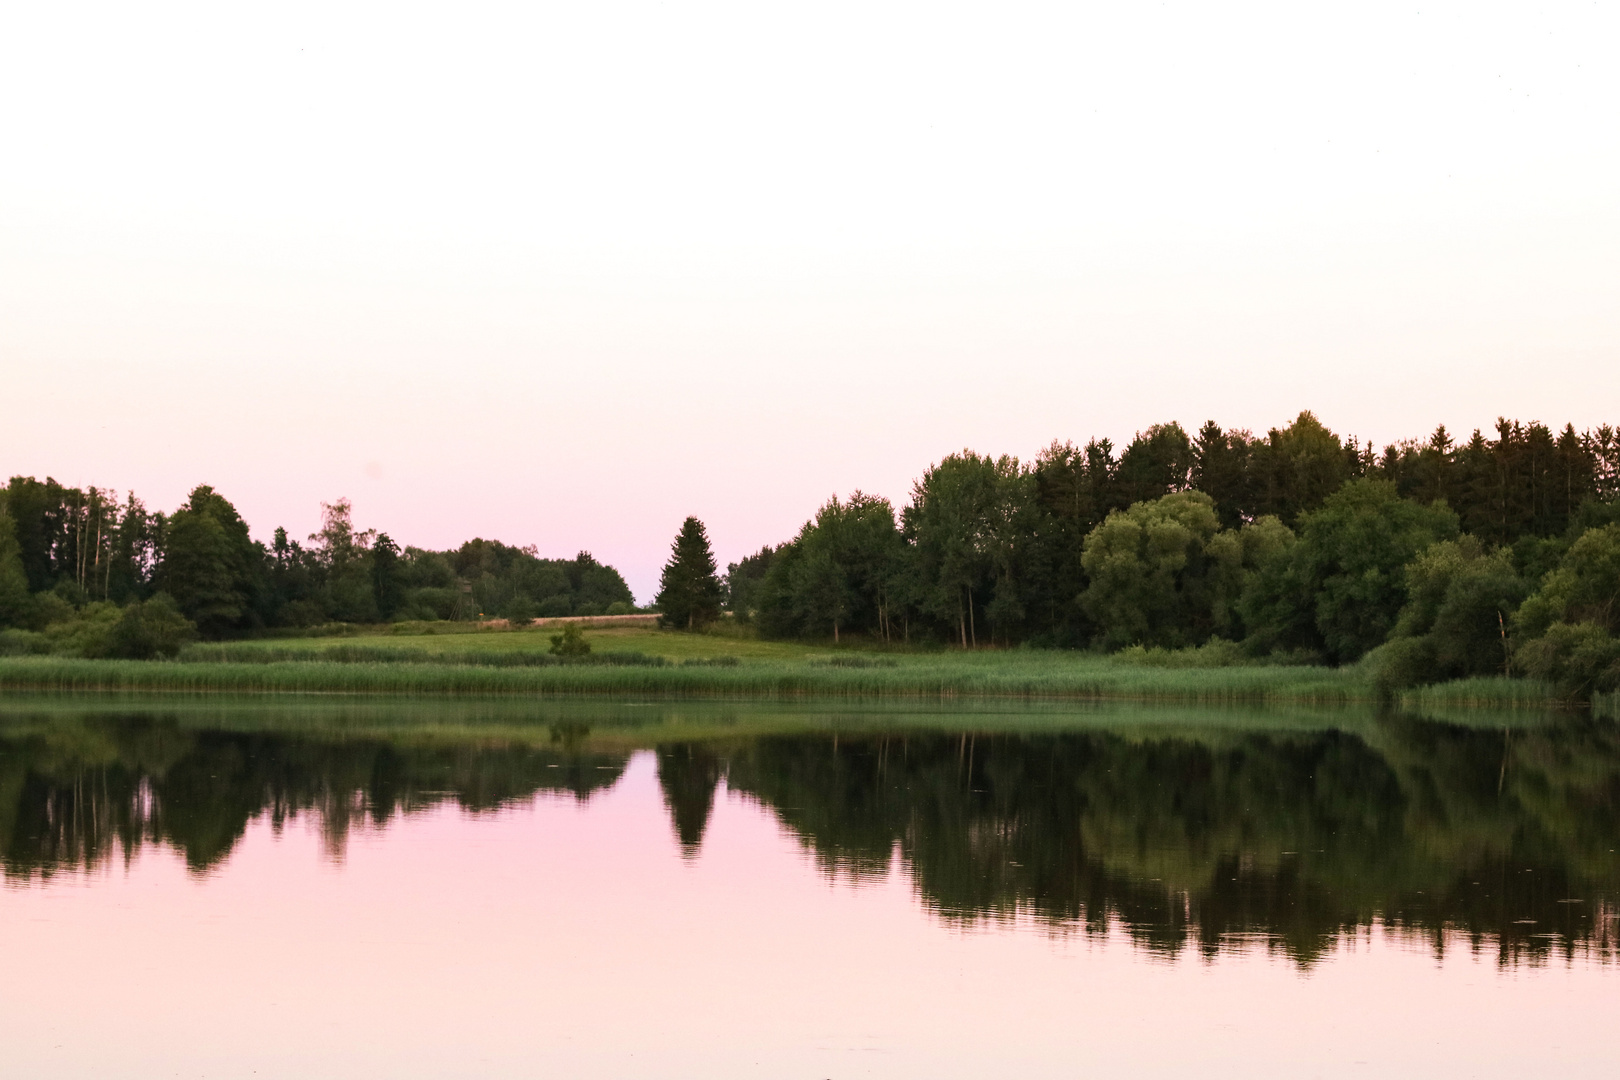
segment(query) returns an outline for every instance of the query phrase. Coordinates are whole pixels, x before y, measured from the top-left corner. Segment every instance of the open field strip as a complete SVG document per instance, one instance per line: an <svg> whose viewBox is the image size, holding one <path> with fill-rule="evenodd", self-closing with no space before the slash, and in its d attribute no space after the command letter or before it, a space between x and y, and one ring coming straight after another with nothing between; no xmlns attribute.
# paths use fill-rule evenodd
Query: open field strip
<svg viewBox="0 0 1620 1080"><path fill-rule="evenodd" d="M1377 704L1376 688L1358 669L1298 666L1156 667L1108 656L1061 650L913 650L764 641L733 631L689 634L636 625L592 629L590 656L566 662L548 654L551 629L355 633L297 638L275 638L191 646L179 661L142 662L36 657L0 658L0 691L84 692L129 694L447 696L546 698L570 697L776 701L812 700L945 702L983 700L1333 706ZM1382 703L1424 712L1467 713L1481 709L1536 710L1558 704L1545 686L1523 680L1490 677L1421 688Z"/></svg>

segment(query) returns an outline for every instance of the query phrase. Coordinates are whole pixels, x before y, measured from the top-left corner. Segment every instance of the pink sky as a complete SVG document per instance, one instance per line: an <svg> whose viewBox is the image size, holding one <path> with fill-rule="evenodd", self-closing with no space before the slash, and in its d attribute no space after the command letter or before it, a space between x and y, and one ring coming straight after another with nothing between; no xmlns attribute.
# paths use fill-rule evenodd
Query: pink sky
<svg viewBox="0 0 1620 1080"><path fill-rule="evenodd" d="M585 804L543 797L530 808L474 819L446 807L352 839L341 864L330 861L312 824L297 822L277 839L261 821L215 873L196 879L173 854L148 849L129 869L0 891L0 1042L16 1075L70 1078L114 1076L485 1077L801 1077L1348 1076L1609 1077L1620 1063L1609 1029L1617 972L1585 963L1504 970L1460 947L1440 964L1425 950L1373 934L1306 971L1260 952L1164 962L1115 940L1055 939L1034 926L952 930L921 910L905 873L859 887L829 882L767 812L722 790L699 858L683 862L661 802L652 754L641 752L617 787Z"/></svg>
<svg viewBox="0 0 1620 1080"><path fill-rule="evenodd" d="M419 546L446 547L480 534L566 556L583 547L621 568L645 601L681 517L702 516L723 562L788 536L829 494L860 488L901 500L927 464L960 447L1029 457L1052 438L1114 437L1166 420L1266 428L1311 407L1335 430L1384 442L1445 424L1462 433L1504 414L1583 426L1620 419L1620 201L1620 69L1612 61L1620 15L1600 5L1369 4L1313 11L1286 4L1124 6L843 3L771 8L710 1L674 6L629 1L588 5L290 3L260 8L183 3L31 5L10 16L0 49L0 377L0 470L134 490L165 511L204 481L234 500L258 534L313 531L321 501L350 496L359 522Z"/></svg>

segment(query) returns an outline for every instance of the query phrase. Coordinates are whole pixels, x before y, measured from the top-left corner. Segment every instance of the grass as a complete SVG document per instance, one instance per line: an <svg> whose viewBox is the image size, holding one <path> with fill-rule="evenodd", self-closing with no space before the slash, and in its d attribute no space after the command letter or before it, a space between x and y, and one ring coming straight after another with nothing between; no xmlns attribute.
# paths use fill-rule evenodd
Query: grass
<svg viewBox="0 0 1620 1080"><path fill-rule="evenodd" d="M963 700L948 702L857 701L634 701L623 698L395 697L112 694L0 694L0 734L13 738L30 733L59 735L78 724L94 726L109 717L138 718L183 730L298 733L336 740L384 737L419 744L472 742L620 751L684 741L715 741L801 734L891 735L918 732L1013 736L1105 731L1135 739L1187 738L1222 746L1231 738L1261 732L1283 735L1339 730L1375 739L1388 723L1413 719L1412 714L1391 714L1365 706L1206 705L1112 701L1091 702ZM1547 720L1547 714L1521 712L1491 717L1489 727L1534 728ZM1478 727L1472 712L1461 722Z"/></svg>
<svg viewBox="0 0 1620 1080"><path fill-rule="evenodd" d="M924 650L761 641L732 626L696 634L634 626L593 629L586 635L594 650L588 658L562 660L548 653L552 629L420 632L420 628L192 646L175 662L96 661L49 657L0 658L0 691L85 691L136 694L318 694L548 698L570 696L777 701L814 699L939 702L1004 699L1032 702L1130 701L1201 705L1342 705L1378 703L1378 693L1364 674L1353 668L1227 662L1212 652L1199 667L1200 654L1166 658L1128 651L1113 658L1065 650ZM1467 680L1405 692L1395 704L1420 710L1543 709L1558 703L1547 687L1526 681L1498 678Z"/></svg>
<svg viewBox="0 0 1620 1080"><path fill-rule="evenodd" d="M468 624L400 624L398 628L372 627L340 636L278 637L232 643L233 649L320 650L339 642L354 647L409 649L443 657L457 652L547 652L555 627L517 630L479 628ZM834 654L833 647L761 640L739 628L723 625L703 633L665 631L645 626L586 628L586 636L596 652L638 652L671 660L702 659L731 655L746 660L790 660ZM836 652L855 651L848 646Z"/></svg>
<svg viewBox="0 0 1620 1080"><path fill-rule="evenodd" d="M1147 669L1098 657L1065 653L1013 652L908 657L892 666L853 667L811 662L763 661L734 664L550 664L543 666L495 666L425 659L420 663L299 660L183 662L98 661L43 657L0 659L0 690L397 694L408 695L616 695L781 700L812 698L947 700L974 698L1014 698L1032 700L1130 700L1196 703L1291 703L1338 704L1371 700L1369 687L1350 671L1289 667L1250 667L1192 670Z"/></svg>

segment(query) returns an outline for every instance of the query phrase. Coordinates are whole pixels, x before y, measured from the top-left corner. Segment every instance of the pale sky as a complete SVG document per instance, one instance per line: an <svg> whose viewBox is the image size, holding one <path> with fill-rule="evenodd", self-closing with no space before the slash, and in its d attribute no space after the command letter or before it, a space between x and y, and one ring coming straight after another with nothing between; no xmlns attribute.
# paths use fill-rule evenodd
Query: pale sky
<svg viewBox="0 0 1620 1080"><path fill-rule="evenodd" d="M0 20L0 471L127 489L168 511L203 481L232 498L258 535L314 530L321 501L350 496L358 523L431 548L482 535L568 557L583 547L620 568L645 602L682 516L704 518L722 563L791 534L829 494L860 488L902 501L927 464L960 447L1029 458L1053 438L1128 437L1156 421L1268 428L1309 407L1337 431L1385 442L1445 424L1462 434L1503 414L1583 427L1620 418L1620 8L1598 4L1053 4L831 3L355 4L10 4Z"/></svg>

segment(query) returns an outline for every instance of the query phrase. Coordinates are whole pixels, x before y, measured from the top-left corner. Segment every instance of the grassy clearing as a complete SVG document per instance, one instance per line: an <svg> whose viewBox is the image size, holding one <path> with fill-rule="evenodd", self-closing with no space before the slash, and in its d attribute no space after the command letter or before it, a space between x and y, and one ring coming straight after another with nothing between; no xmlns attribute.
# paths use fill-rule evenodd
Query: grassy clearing
<svg viewBox="0 0 1620 1080"><path fill-rule="evenodd" d="M555 627L516 630L477 627L470 624L400 624L400 629L377 628L363 633L299 638L278 637L232 643L232 649L321 650L339 643L355 647L407 649L443 656L464 652L547 652ZM694 633L661 630L650 626L585 627L585 635L595 652L637 652L672 660L698 659L731 656L746 660L791 660L859 652L874 653L872 647L846 646L840 649L792 642L762 641L742 629L723 624L708 632Z"/></svg>

